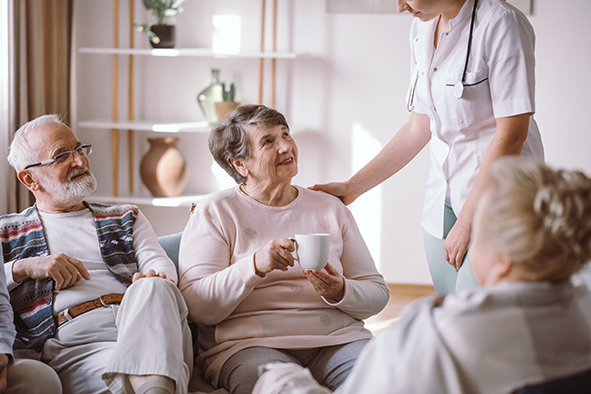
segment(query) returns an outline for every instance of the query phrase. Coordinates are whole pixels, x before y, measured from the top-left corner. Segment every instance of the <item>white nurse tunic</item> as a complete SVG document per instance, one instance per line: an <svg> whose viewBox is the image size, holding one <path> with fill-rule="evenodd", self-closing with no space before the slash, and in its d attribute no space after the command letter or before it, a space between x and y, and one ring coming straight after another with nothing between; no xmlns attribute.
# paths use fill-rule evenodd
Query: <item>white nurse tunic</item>
<svg viewBox="0 0 591 394"><path fill-rule="evenodd" d="M433 41L438 18L425 22L414 20L410 29L412 79L407 98L407 104L412 110L429 116L432 135L430 143L431 161L430 171L427 183L421 224L428 233L439 238L443 238L444 199L448 196L457 217L472 187L486 152L496 131L496 118L535 112L534 89L535 82L534 31L526 17L519 11L502 0L479 0L475 19L471 49L464 87L463 97L459 99L454 96L454 85L462 79L468 45L471 16L474 0L467 0L456 18L450 20L450 30L443 34L436 50ZM543 148L537 124L531 116L528 135L520 156L543 160Z"/></svg>

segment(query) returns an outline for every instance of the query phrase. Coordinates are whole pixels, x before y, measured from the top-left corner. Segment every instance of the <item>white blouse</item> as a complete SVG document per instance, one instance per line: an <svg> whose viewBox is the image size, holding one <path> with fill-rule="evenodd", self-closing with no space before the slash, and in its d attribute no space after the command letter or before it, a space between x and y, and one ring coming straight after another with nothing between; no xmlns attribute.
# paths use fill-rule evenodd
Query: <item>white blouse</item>
<svg viewBox="0 0 591 394"><path fill-rule="evenodd" d="M410 30L412 79L407 98L409 109L429 116L432 135L430 146L431 166L426 188L422 225L427 232L437 237L443 238L443 217L445 198L449 197L454 213L459 213L472 187L480 168L485 154L496 132L496 118L535 112L534 89L535 82L534 31L526 17L519 11L502 0L479 0L475 19L471 49L464 87L463 97L459 99L454 96L454 85L462 79L468 46L473 0L467 0L457 17L450 21L450 30L441 36L438 47L434 48L433 40L437 24L437 18L427 22L414 20ZM532 114L529 126L529 133L520 155L543 160L543 148L538 128Z"/></svg>

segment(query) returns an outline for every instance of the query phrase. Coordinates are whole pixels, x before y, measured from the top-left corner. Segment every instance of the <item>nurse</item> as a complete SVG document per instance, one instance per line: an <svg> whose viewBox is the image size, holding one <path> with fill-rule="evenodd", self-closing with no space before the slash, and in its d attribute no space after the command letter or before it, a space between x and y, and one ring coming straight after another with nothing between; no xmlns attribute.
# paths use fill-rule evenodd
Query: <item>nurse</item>
<svg viewBox="0 0 591 394"><path fill-rule="evenodd" d="M408 11L414 18L410 31L411 57L411 81L407 97L408 120L375 158L347 181L313 186L314 190L320 190L339 196L345 204L350 204L358 197L395 174L407 164L430 142L431 164L426 189L422 220L427 258L436 293L443 294L477 285L469 260L470 235L475 208L489 179L490 166L501 156L518 155L543 161L543 148L538 128L533 116L535 110L534 31L526 17L517 9L503 0L398 0L398 12Z"/></svg>

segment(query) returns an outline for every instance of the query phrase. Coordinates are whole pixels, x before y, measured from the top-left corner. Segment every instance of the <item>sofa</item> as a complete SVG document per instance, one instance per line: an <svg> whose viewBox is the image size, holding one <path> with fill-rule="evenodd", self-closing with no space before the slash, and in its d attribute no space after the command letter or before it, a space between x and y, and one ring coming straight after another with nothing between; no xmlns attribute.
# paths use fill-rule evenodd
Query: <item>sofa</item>
<svg viewBox="0 0 591 394"><path fill-rule="evenodd" d="M214 389L212 385L205 380L201 371L197 365L194 364L193 375L189 383L189 392L195 394L203 393L228 394L228 392L224 389ZM174 263L178 272L178 262L180 242L182 234L182 232L157 237L159 242L169 257ZM196 330L191 326L191 330L193 334L193 341L196 345ZM196 348L194 345L194 349L196 352Z"/></svg>

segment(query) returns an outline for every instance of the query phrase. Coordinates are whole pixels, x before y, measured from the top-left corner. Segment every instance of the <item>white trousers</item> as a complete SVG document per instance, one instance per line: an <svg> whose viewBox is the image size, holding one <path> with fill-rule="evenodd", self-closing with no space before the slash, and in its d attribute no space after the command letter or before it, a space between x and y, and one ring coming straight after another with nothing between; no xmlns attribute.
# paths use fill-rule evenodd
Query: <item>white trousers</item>
<svg viewBox="0 0 591 394"><path fill-rule="evenodd" d="M128 288L121 304L93 310L75 318L59 327L55 335L45 343L43 357L46 362L57 371L62 383L64 394L134 393L126 375L159 375L169 377L176 382L176 394L186 394L192 370L193 360L191 333L187 323L187 309L179 289L169 280L155 277L140 279Z"/></svg>

